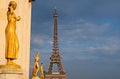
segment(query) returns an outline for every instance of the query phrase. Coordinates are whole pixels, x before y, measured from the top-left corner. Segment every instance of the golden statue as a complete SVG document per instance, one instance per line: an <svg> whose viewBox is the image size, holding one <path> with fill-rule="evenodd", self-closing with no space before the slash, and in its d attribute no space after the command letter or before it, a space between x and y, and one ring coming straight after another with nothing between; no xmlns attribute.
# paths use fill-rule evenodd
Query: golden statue
<svg viewBox="0 0 120 79"><path fill-rule="evenodd" d="M44 66L42 62L40 66L40 70L41 76L40 74L40 79L44 79L45 77L44 70Z"/></svg>
<svg viewBox="0 0 120 79"><path fill-rule="evenodd" d="M39 68L39 58L40 52L37 52L35 57L35 61L32 73L32 79L37 78L39 78L37 72L38 74Z"/></svg>
<svg viewBox="0 0 120 79"><path fill-rule="evenodd" d="M7 60L7 65L13 65L19 67L21 67L17 65L12 61L18 58L19 45L18 38L16 34L16 21L19 21L21 19L19 15L17 18L14 12L15 8L16 10L17 4L15 1L10 1L7 13L7 17L8 23L5 31L6 39L6 55L5 56Z"/></svg>

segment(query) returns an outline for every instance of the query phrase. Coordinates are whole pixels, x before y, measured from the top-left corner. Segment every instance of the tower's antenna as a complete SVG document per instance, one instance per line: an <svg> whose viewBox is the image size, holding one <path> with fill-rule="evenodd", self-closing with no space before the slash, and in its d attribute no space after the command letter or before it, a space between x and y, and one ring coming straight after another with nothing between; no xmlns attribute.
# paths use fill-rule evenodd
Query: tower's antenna
<svg viewBox="0 0 120 79"><path fill-rule="evenodd" d="M56 8L58 7L54 6L54 10L58 9Z"/></svg>
<svg viewBox="0 0 120 79"><path fill-rule="evenodd" d="M57 9L56 5L57 7L56 0L54 0L54 5L53 3L54 7L54 11L55 10Z"/></svg>

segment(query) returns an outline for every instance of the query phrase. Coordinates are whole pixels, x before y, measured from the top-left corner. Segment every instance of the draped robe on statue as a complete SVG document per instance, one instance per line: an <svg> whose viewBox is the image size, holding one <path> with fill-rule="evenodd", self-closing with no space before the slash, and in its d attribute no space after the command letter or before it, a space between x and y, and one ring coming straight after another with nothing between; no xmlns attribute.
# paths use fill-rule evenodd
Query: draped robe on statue
<svg viewBox="0 0 120 79"><path fill-rule="evenodd" d="M18 39L16 33L16 23L17 19L15 14L13 13L15 12L10 13L12 12L8 11L7 14L8 23L5 31L6 37L6 59L17 59L18 57L19 44Z"/></svg>

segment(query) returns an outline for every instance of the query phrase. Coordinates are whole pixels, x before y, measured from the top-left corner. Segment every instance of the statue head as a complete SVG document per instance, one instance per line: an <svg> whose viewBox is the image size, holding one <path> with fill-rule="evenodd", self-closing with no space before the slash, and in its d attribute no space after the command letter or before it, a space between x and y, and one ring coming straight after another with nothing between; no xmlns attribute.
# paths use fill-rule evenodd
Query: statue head
<svg viewBox="0 0 120 79"><path fill-rule="evenodd" d="M15 10L17 6L17 3L14 1L10 1L9 6L10 7L11 7Z"/></svg>

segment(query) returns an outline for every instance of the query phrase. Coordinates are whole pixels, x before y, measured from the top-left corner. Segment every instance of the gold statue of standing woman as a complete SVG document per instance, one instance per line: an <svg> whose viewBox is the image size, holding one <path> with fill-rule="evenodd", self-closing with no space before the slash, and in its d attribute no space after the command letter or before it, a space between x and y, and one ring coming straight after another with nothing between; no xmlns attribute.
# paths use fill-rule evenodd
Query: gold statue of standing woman
<svg viewBox="0 0 120 79"><path fill-rule="evenodd" d="M15 1L10 1L7 13L7 18L8 22L7 26L5 30L6 40L6 52L5 56L7 60L7 65L13 65L17 67L19 66L12 61L16 59L18 58L19 44L18 38L16 34L16 21L19 21L21 19L19 15L17 18L14 12L15 8L16 10L17 4Z"/></svg>

